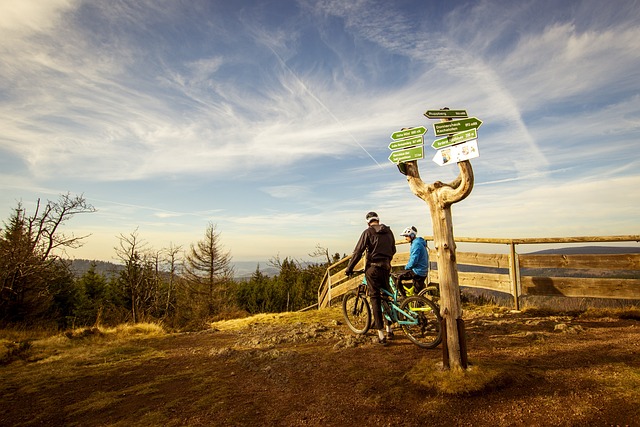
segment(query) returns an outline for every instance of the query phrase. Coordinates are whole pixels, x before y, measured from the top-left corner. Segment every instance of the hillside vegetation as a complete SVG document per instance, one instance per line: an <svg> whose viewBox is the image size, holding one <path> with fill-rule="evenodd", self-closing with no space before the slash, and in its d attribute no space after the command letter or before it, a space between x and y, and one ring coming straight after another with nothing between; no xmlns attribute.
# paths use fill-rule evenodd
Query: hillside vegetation
<svg viewBox="0 0 640 427"><path fill-rule="evenodd" d="M441 349L423 350L410 343L400 332L387 348L373 343L370 336L356 337L348 331L337 308L301 313L266 314L214 323L204 331L193 333L168 333L155 324L72 330L55 336L3 330L0 379L3 404L0 408L0 425L25 426L47 425L54 426L230 426L263 425L296 426L426 425L529 426L640 425L640 314L637 310L615 311L589 311L572 314L536 311L518 313L497 307L480 308L467 306L464 313L471 367L467 374L455 376L440 370Z"/></svg>

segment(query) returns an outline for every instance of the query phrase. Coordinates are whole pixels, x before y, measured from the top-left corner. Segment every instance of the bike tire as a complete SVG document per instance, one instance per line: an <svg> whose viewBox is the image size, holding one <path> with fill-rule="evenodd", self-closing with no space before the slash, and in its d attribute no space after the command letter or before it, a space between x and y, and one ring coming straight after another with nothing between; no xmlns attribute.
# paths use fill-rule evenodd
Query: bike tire
<svg viewBox="0 0 640 427"><path fill-rule="evenodd" d="M342 302L342 309L345 320L350 330L356 334L366 334L371 325L371 309L366 297L358 294L357 290L351 290L344 295Z"/></svg>
<svg viewBox="0 0 640 427"><path fill-rule="evenodd" d="M420 291L417 295L428 299L437 305L439 301L439 294L436 287L426 287Z"/></svg>
<svg viewBox="0 0 640 427"><path fill-rule="evenodd" d="M413 343L422 348L429 349L437 347L442 342L441 319L438 306L428 299L421 296L410 296L401 303L400 308L403 311L416 316L417 324L401 324L402 330ZM399 314L405 320L410 320L403 315Z"/></svg>

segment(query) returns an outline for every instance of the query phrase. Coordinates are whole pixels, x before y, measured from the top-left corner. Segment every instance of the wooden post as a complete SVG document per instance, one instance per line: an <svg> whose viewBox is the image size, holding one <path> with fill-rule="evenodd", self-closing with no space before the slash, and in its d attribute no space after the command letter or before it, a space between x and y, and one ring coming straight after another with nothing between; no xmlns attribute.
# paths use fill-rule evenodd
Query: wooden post
<svg viewBox="0 0 640 427"><path fill-rule="evenodd" d="M443 363L443 369L447 370L450 369L449 355L448 350L448 346L446 345L447 341L447 331L446 324L447 322L445 318L443 318L441 323L443 346L442 345Z"/></svg>
<svg viewBox="0 0 640 427"><path fill-rule="evenodd" d="M473 172L470 162L466 160L458 163L460 174L453 182L446 184L439 181L427 186L420 178L417 162L413 161L405 163L405 169L408 182L411 189L414 194L428 203L431 215L440 288L441 315L447 339L443 342L451 369L462 370L467 368L466 345L460 345L466 341L459 336L464 333L462 317L459 283L456 260L456 245L454 240L451 205L466 198L472 191L474 180Z"/></svg>
<svg viewBox="0 0 640 427"><path fill-rule="evenodd" d="M519 268L517 264L515 248L515 244L513 241L510 243L509 264L509 268L512 293L514 300L514 309L519 311L518 279L519 274L518 270Z"/></svg>
<svg viewBox="0 0 640 427"><path fill-rule="evenodd" d="M331 307L331 300L332 296L331 293L332 289L332 285L330 269L331 268L327 269L328 274L327 283L327 288L328 286L327 293L327 299L328 297L327 306L330 307Z"/></svg>

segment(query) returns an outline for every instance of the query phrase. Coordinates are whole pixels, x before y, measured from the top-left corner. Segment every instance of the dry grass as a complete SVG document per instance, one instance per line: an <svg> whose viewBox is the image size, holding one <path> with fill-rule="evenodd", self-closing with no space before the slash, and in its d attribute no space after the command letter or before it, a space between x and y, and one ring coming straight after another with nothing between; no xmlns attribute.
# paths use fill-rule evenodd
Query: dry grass
<svg viewBox="0 0 640 427"><path fill-rule="evenodd" d="M299 323L303 323L326 322L341 316L341 310L338 306L333 307L321 310L312 310L304 312L268 313L263 314L259 314L248 317L220 321L211 323L211 328L215 330L225 331L232 330L239 330L249 326L267 323L271 325L289 325Z"/></svg>
<svg viewBox="0 0 640 427"><path fill-rule="evenodd" d="M32 333L26 330L5 329L0 331L0 365L5 365L19 360L42 363L58 361L62 359L81 360L92 360L98 353L103 360L110 360L110 356L122 358L123 354L141 353L137 350L127 350L127 342L144 338L158 337L166 335L164 329L159 325L151 323L140 323L138 324L125 324L112 328L95 327L91 328L79 328L55 334L45 331L37 330ZM136 344L135 348L140 347Z"/></svg>
<svg viewBox="0 0 640 427"><path fill-rule="evenodd" d="M454 396L466 396L475 394L489 390L497 389L512 382L513 375L517 375L516 371L511 367L502 366L474 365L465 370L442 370L442 362L435 364L431 361L424 359L417 364L411 372L407 373L407 377L411 382L424 388L440 394Z"/></svg>
<svg viewBox="0 0 640 427"><path fill-rule="evenodd" d="M640 308L590 308L580 314L580 318L587 319L603 318L607 318L635 320L640 320Z"/></svg>

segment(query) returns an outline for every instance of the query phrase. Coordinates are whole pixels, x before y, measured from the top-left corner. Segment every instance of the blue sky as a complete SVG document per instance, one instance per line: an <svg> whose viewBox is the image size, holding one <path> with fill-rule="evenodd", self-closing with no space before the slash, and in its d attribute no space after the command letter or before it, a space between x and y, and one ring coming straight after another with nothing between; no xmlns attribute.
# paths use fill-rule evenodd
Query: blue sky
<svg viewBox="0 0 640 427"><path fill-rule="evenodd" d="M60 193L83 194L98 212L74 217L64 229L77 235L91 234L82 248L68 252L74 258L114 260L119 235L137 232L154 249L200 241L209 222L215 223L223 245L237 261L262 261L276 256L306 259L318 244L333 252L350 253L364 226L364 213L374 209L397 234L407 225L417 225L420 234L432 235L428 205L412 194L404 177L388 159L390 134L406 126L428 126L424 159L418 162L423 181L452 181L459 171L455 165L438 166L432 161L433 121L422 116L427 109L464 109L484 122L478 133L479 157L472 160L476 184L469 198L453 206L454 235L469 237L541 237L640 234L640 1L378 1L358 0L152 1L0 0L0 217L5 221L20 200L30 210L38 198L55 200Z"/></svg>

